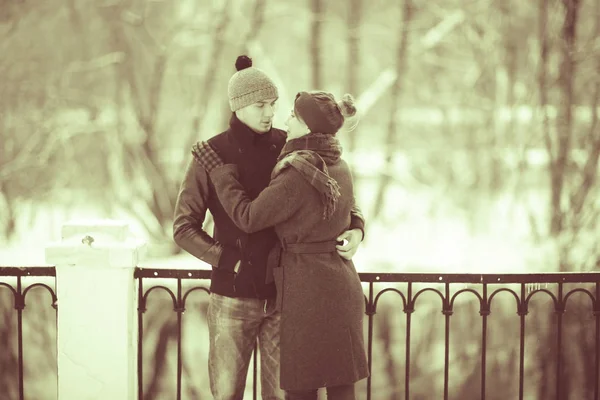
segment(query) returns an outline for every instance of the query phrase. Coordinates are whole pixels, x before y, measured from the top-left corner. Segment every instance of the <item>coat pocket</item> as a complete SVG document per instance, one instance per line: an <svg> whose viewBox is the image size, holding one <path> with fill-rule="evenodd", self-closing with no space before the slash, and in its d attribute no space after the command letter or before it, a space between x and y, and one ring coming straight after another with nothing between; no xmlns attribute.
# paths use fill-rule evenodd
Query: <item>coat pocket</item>
<svg viewBox="0 0 600 400"><path fill-rule="evenodd" d="M284 281L284 274L283 267L273 268L273 275L276 288L276 302L275 307L277 311L281 312L282 308L283 299Z"/></svg>

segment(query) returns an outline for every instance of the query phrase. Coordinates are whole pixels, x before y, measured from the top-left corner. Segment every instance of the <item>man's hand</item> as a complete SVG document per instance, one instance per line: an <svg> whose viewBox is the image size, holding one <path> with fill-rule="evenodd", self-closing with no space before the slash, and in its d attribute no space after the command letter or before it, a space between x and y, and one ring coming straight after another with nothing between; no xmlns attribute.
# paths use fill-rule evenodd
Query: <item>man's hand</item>
<svg viewBox="0 0 600 400"><path fill-rule="evenodd" d="M337 239L337 241L344 241L343 245L338 245L336 246L338 254L342 257L350 261L358 249L358 247L362 240L363 236L362 231L358 228L350 230L346 231L340 235Z"/></svg>

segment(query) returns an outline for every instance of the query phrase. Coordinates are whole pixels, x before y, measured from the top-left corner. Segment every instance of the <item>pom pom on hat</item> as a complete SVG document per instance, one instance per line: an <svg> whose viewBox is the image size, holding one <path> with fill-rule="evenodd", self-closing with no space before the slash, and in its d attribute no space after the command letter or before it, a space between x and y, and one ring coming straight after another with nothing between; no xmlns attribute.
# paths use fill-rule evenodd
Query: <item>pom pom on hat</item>
<svg viewBox="0 0 600 400"><path fill-rule="evenodd" d="M236 60L235 66L237 71L239 71L248 68L252 66L252 59L249 57L245 55L240 55Z"/></svg>
<svg viewBox="0 0 600 400"><path fill-rule="evenodd" d="M355 115L356 113L355 101L352 95L348 94L344 94L341 101L338 102L338 105L340 108L344 117L350 117Z"/></svg>

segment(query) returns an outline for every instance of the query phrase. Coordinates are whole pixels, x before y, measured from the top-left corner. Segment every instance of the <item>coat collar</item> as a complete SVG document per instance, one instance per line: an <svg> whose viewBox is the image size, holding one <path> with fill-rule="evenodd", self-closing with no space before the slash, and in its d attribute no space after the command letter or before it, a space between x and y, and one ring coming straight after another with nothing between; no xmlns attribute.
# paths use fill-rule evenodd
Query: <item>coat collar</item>
<svg viewBox="0 0 600 400"><path fill-rule="evenodd" d="M265 133L259 134L255 132L237 118L237 116L233 112L230 121L230 129L233 135L239 144L240 148L245 149L256 146L261 146L270 145L272 141L273 135L272 129Z"/></svg>

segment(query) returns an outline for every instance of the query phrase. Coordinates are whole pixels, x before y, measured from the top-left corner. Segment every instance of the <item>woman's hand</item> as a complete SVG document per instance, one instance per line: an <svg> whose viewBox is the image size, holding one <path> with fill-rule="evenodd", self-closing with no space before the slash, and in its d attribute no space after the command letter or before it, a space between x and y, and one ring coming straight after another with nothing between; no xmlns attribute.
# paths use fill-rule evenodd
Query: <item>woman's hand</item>
<svg viewBox="0 0 600 400"><path fill-rule="evenodd" d="M203 141L202 142L198 142L193 146L192 153L196 161L209 173L216 168L225 165L221 159L214 149L207 142Z"/></svg>
<svg viewBox="0 0 600 400"><path fill-rule="evenodd" d="M336 246L338 254L343 258L344 258L350 261L358 249L358 248L363 238L363 234L361 229L356 228L351 230L346 231L339 236L338 235L337 241L341 241L345 243Z"/></svg>

